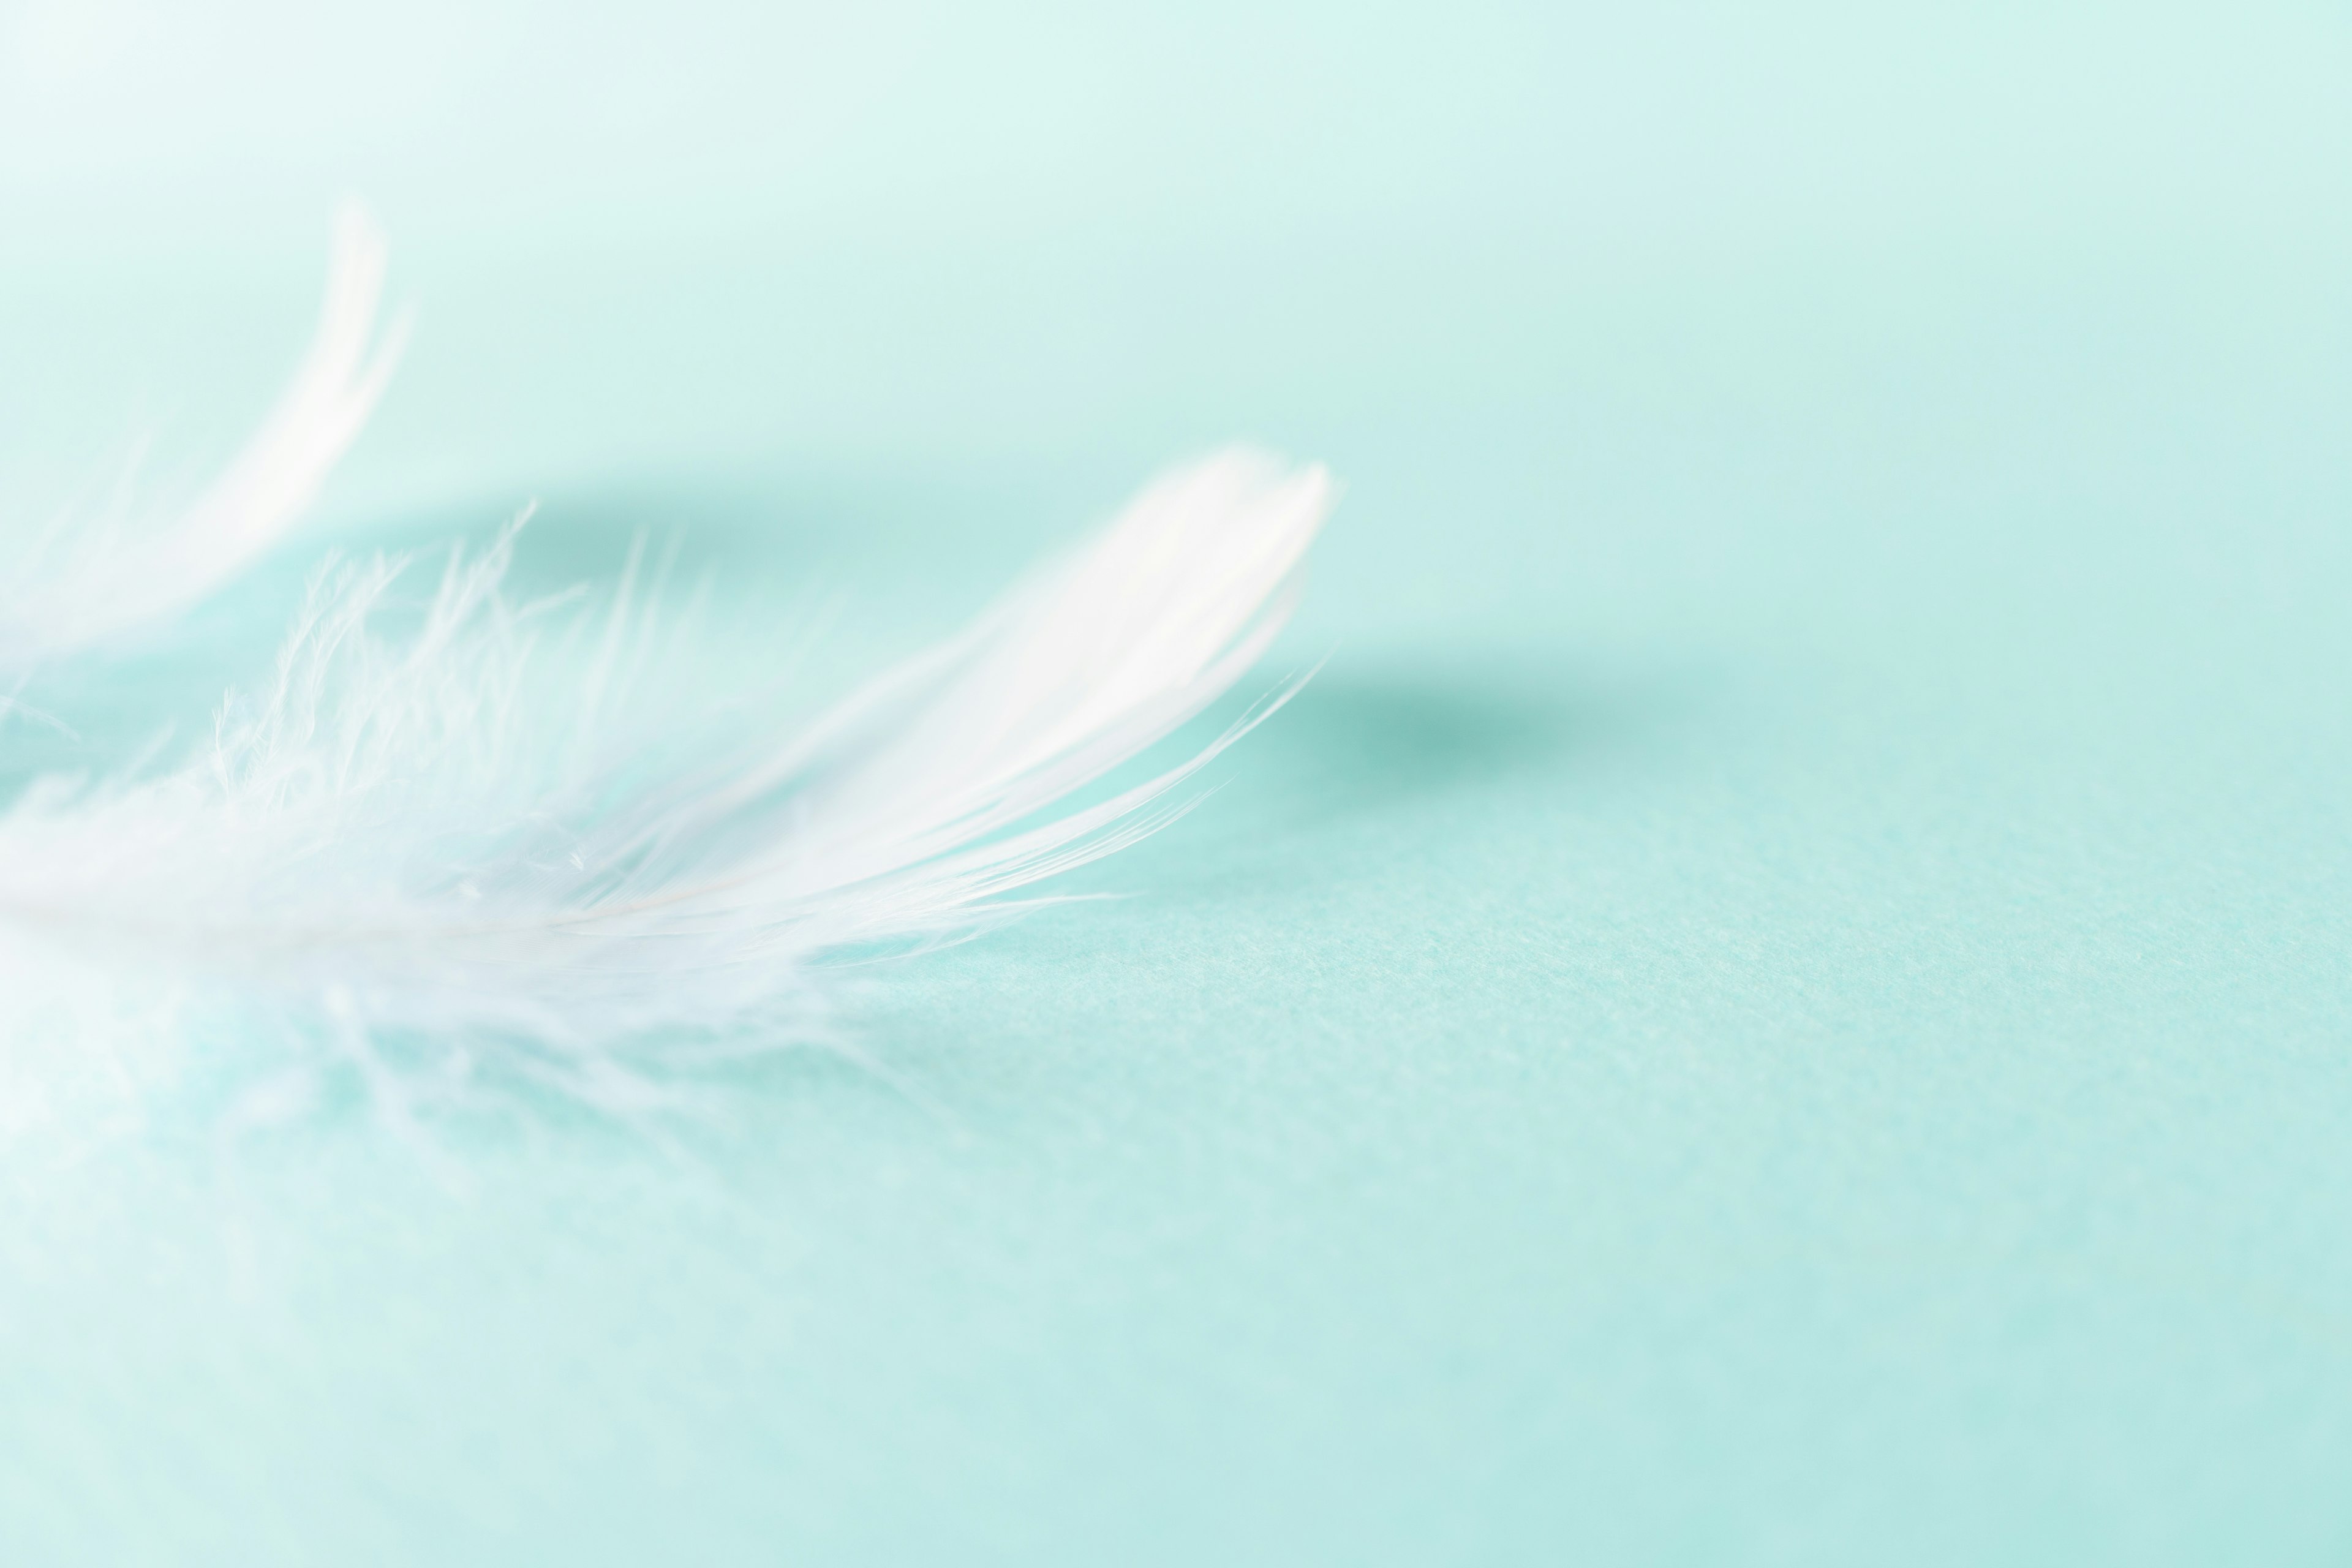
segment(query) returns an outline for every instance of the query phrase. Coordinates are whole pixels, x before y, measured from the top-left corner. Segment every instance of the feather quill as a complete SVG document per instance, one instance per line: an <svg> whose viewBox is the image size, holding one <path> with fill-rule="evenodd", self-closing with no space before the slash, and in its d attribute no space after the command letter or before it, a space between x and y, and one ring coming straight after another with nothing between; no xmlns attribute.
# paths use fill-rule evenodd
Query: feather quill
<svg viewBox="0 0 2352 1568"><path fill-rule="evenodd" d="M0 565L0 675L24 672L62 656L110 642L189 607L215 591L283 534L311 502L327 474L360 430L396 363L408 331L405 316L380 333L376 325L387 260L383 235L362 209L349 205L337 220L328 283L313 338L276 405L223 470L186 506L163 518L62 516L27 540L13 541Z"/></svg>
<svg viewBox="0 0 2352 1568"><path fill-rule="evenodd" d="M214 1016L256 1020L312 1066L341 1058L393 1101L453 1078L541 1080L613 1109L639 1103L682 1064L804 1037L824 965L849 954L950 941L1004 916L1034 883L1132 843L1182 808L1173 790L1239 731L1158 775L1079 805L1071 798L1195 717L1255 664L1290 614L1302 560L1334 497L1327 473L1234 449L1162 477L1097 536L1034 571L952 641L888 671L794 732L719 749L654 745L613 715L650 634L625 583L604 605L515 601L503 585L514 534L450 562L416 624L393 627L402 562L345 563L320 573L268 684L223 706L211 742L183 765L94 788L45 781L0 813L0 1009L15 1002L14 1028L92 1032L92 997L108 996L97 1033L186 1042Z"/></svg>

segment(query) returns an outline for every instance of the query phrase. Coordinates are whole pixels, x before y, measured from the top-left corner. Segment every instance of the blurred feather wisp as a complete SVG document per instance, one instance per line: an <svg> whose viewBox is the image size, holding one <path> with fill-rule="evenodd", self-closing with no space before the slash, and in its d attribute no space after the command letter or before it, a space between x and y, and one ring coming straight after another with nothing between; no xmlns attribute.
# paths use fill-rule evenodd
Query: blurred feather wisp
<svg viewBox="0 0 2352 1568"><path fill-rule="evenodd" d="M282 537L313 500L324 479L363 426L401 356L410 326L404 311L385 327L378 320L387 263L384 236L365 210L348 205L338 218L328 284L313 339L277 403L241 449L190 503L160 515L68 510L33 526L0 516L0 682L49 661L105 645L184 610L220 587Z"/></svg>
<svg viewBox="0 0 2352 1568"><path fill-rule="evenodd" d="M1035 884L1133 843L1185 809L1193 772L1282 701L1276 693L1188 757L1129 783L1108 778L1207 710L1257 662L1290 615L1303 562L1336 493L1325 471L1236 447L1167 472L1093 537L1033 570L953 638L874 678L811 720L710 740L681 727L658 652L694 629L662 615L636 562L612 582L533 597L509 585L519 523L440 558L329 559L316 569L272 666L221 701L198 743L103 775L35 777L0 808L0 1133L95 1087L132 1090L227 1040L255 1063L254 1105L299 1105L331 1075L352 1075L389 1116L488 1086L544 1089L621 1114L661 1100L681 1073L715 1059L810 1038L835 962L960 939L1039 899ZM188 509L159 521L54 524L9 540L0 568L0 658L10 683L61 661L104 661L114 641L192 605L284 536L363 422L398 357L406 321L378 328L385 251L376 226L354 209L341 218L321 324L290 385L249 443Z"/></svg>

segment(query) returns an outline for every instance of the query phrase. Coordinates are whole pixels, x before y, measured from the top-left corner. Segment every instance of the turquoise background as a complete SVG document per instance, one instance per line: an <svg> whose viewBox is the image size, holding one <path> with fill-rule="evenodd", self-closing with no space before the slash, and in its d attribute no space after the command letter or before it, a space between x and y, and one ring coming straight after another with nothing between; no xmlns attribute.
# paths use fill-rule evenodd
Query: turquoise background
<svg viewBox="0 0 2352 1568"><path fill-rule="evenodd" d="M348 1113L232 1142L165 1102L142 1133L46 1123L0 1146L0 1562L45 1563L2330 1563L2352 1553L2352 717L2344 700L2352 563L2352 17L2340 5L1604 6L372 6L0 0L0 489L24 505L66 495L149 427L164 490L248 423L302 341L332 198L361 190L385 217L421 336L313 529L183 639L104 689L127 730L200 707L268 643L303 566L327 543L477 534L539 494L527 574L606 571L631 528L678 526L724 585L713 645L748 679L820 600L835 606L820 678L917 646L1171 458L1239 435L1331 461L1350 487L1276 673L1330 657L1305 696L1228 759L1201 811L1085 882L1124 893L871 978L845 1022L901 1082L797 1054L729 1084L724 1119L656 1140L547 1111L452 1134L453 1178Z"/></svg>

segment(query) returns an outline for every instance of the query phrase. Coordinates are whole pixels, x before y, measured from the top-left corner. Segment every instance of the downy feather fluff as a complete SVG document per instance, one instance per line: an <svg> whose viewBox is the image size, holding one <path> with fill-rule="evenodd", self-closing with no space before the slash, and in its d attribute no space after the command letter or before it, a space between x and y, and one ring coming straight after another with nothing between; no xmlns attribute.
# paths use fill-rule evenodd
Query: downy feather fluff
<svg viewBox="0 0 2352 1568"><path fill-rule="evenodd" d="M1080 806L1068 798L1196 716L1258 659L1290 612L1299 565L1333 498L1327 474L1234 449L1162 477L1096 538L1034 572L951 641L887 672L794 732L721 747L656 742L617 717L656 630L626 580L602 602L518 602L501 585L514 535L449 561L420 618L401 629L395 587L419 569L393 560L336 563L320 574L268 682L224 704L209 742L180 765L98 786L45 781L0 813L0 1032L184 1050L211 1028L278 1041L298 1081L341 1060L397 1106L449 1081L538 1079L615 1110L639 1103L687 1063L806 1037L814 978L832 958L949 940L1003 916L1033 883L1132 843L1181 808L1171 790L1238 732L1166 773Z"/></svg>
<svg viewBox="0 0 2352 1568"><path fill-rule="evenodd" d="M190 504L163 515L67 513L40 527L0 534L0 681L157 622L204 599L283 534L311 500L327 474L359 431L397 361L407 328L404 318L380 335L375 324L385 272L385 247L377 226L354 205L338 217L328 285L313 339L279 400L242 449Z"/></svg>

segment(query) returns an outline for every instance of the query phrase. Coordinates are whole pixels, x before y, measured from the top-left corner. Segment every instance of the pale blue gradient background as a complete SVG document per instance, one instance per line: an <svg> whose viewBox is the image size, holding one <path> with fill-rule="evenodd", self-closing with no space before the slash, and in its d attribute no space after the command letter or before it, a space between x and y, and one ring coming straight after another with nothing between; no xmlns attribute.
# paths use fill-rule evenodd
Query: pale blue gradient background
<svg viewBox="0 0 2352 1568"><path fill-rule="evenodd" d="M142 426L186 472L258 409L302 336L331 199L358 189L383 212L424 328L395 391L310 533L215 618L262 640L321 542L475 531L542 494L530 571L603 570L631 527L678 523L725 575L730 626L786 626L831 591L839 669L914 645L1171 458L1238 434L1330 460L1350 484L1285 665L1332 659L1192 818L1088 882L1130 892L877 978L854 1027L914 1089L800 1057L733 1086L729 1121L669 1151L554 1115L460 1144L461 1192L351 1114L223 1150L186 1126L96 1145L46 1131L0 1150L0 1562L43 1563L2334 1563L2352 1552L2352 16L2341 6L1236 7L0 4L0 476L12 496L59 496ZM226 676L194 659L110 693L127 714L205 702Z"/></svg>

